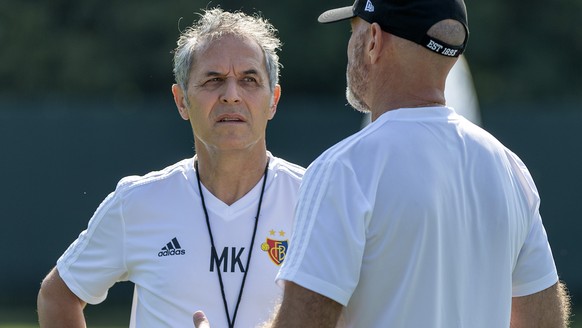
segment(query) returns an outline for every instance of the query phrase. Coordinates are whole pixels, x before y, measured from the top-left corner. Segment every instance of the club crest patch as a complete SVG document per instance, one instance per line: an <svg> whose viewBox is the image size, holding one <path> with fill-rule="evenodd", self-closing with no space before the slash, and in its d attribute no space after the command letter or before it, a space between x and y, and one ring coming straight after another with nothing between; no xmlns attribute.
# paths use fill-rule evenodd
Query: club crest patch
<svg viewBox="0 0 582 328"><path fill-rule="evenodd" d="M269 257L277 266L281 265L285 258L288 245L288 239L283 240L279 240L267 237L265 242L261 244L261 249L267 253ZM276 233L278 233L280 237L284 237L286 232L280 231ZM275 236L276 232L273 230L271 230L270 233L271 236Z"/></svg>

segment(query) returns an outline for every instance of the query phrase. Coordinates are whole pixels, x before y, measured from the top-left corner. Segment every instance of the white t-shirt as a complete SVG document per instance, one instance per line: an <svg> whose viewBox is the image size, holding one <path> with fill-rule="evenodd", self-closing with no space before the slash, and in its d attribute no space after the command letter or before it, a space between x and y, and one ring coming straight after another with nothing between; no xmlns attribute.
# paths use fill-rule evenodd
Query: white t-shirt
<svg viewBox="0 0 582 328"><path fill-rule="evenodd" d="M538 192L528 171L519 158L484 130L458 115L449 107L397 109L386 113L369 126L326 151L307 170L300 192L290 250L276 280L289 280L345 305L343 316L348 327L441 327L509 327L512 296L522 296L540 291L557 282L556 268L538 210L539 202Z"/></svg>
<svg viewBox="0 0 582 328"><path fill-rule="evenodd" d="M216 269L221 270L230 314L232 319L241 284L244 270L249 270L236 320L235 327L253 327L268 318L283 290L273 281L284 257L291 234L293 214L304 169L269 154L270 160L266 186L249 269L246 265L263 179L244 197L229 206L218 199L202 186L216 248L215 257L211 257L211 244L201 201L192 159L186 159L160 171L140 177L128 177L121 180L115 191L105 199L89 222L88 227L58 260L57 267L62 278L76 295L89 304L101 303L106 297L108 289L118 281L132 281L135 285L134 301L130 327L193 327L192 316L196 310L203 310L215 327L228 327Z"/></svg>

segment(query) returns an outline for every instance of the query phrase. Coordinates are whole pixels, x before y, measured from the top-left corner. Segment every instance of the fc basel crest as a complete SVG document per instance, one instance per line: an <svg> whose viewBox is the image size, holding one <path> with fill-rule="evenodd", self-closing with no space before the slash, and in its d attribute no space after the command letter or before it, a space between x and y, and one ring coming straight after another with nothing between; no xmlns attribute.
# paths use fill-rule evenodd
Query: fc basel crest
<svg viewBox="0 0 582 328"><path fill-rule="evenodd" d="M283 262L285 258L288 245L288 240L277 240L267 237L265 242L261 245L261 249L268 253L269 257L275 264L279 266ZM286 233L280 230L279 235L283 237ZM271 230L270 235L275 235L275 231Z"/></svg>

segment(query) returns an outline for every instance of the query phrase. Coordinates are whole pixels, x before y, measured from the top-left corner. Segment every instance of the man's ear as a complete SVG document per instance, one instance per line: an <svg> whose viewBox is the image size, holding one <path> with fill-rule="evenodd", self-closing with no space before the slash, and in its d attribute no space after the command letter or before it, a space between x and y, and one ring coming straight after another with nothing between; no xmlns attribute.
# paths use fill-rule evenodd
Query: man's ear
<svg viewBox="0 0 582 328"><path fill-rule="evenodd" d="M272 102L270 107L269 120L273 118L277 110L277 106L281 96L281 86L278 84L276 84L274 89L273 94Z"/></svg>
<svg viewBox="0 0 582 328"><path fill-rule="evenodd" d="M181 87L177 84L173 84L171 88L175 103L179 112L180 116L185 120L189 120L188 106L187 105L185 97L186 97L184 92Z"/></svg>
<svg viewBox="0 0 582 328"><path fill-rule="evenodd" d="M383 39L383 31L378 23L372 23L369 28L368 34L369 40L368 40L366 49L372 64L376 63L379 59L381 55L383 46L384 46Z"/></svg>

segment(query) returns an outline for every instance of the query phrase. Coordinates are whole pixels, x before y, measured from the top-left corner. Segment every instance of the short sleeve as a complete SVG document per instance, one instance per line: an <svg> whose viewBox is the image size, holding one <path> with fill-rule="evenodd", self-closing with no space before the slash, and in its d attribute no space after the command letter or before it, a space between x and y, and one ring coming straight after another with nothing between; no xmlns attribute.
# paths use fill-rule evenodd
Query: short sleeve
<svg viewBox="0 0 582 328"><path fill-rule="evenodd" d="M354 172L350 167L337 162L313 163L308 170L301 186L298 204L296 211L294 230L289 252L276 280L288 280L334 300L346 306L358 283L366 237L366 213L369 213L367 202L361 191Z"/></svg>
<svg viewBox="0 0 582 328"><path fill-rule="evenodd" d="M508 151L508 155L528 204L531 215L531 227L519 253L512 275L512 295L516 297L528 295L544 290L559 281L556 268L552 253L539 211L540 201L538 190L529 171L521 159L512 152Z"/></svg>
<svg viewBox="0 0 582 328"><path fill-rule="evenodd" d="M517 262L512 274L512 295L516 297L528 295L541 291L553 285L558 281L558 277L552 253L540 215L538 212L533 222L532 227L518 256Z"/></svg>
<svg viewBox="0 0 582 328"><path fill-rule="evenodd" d="M100 205L89 222L87 227L69 247L57 261L57 268L61 277L74 294L84 301L90 304L97 304L105 300L109 288L118 281L126 279L127 275L124 261L125 253L123 240L124 236L124 228L122 214L122 204L117 194L111 193Z"/></svg>

